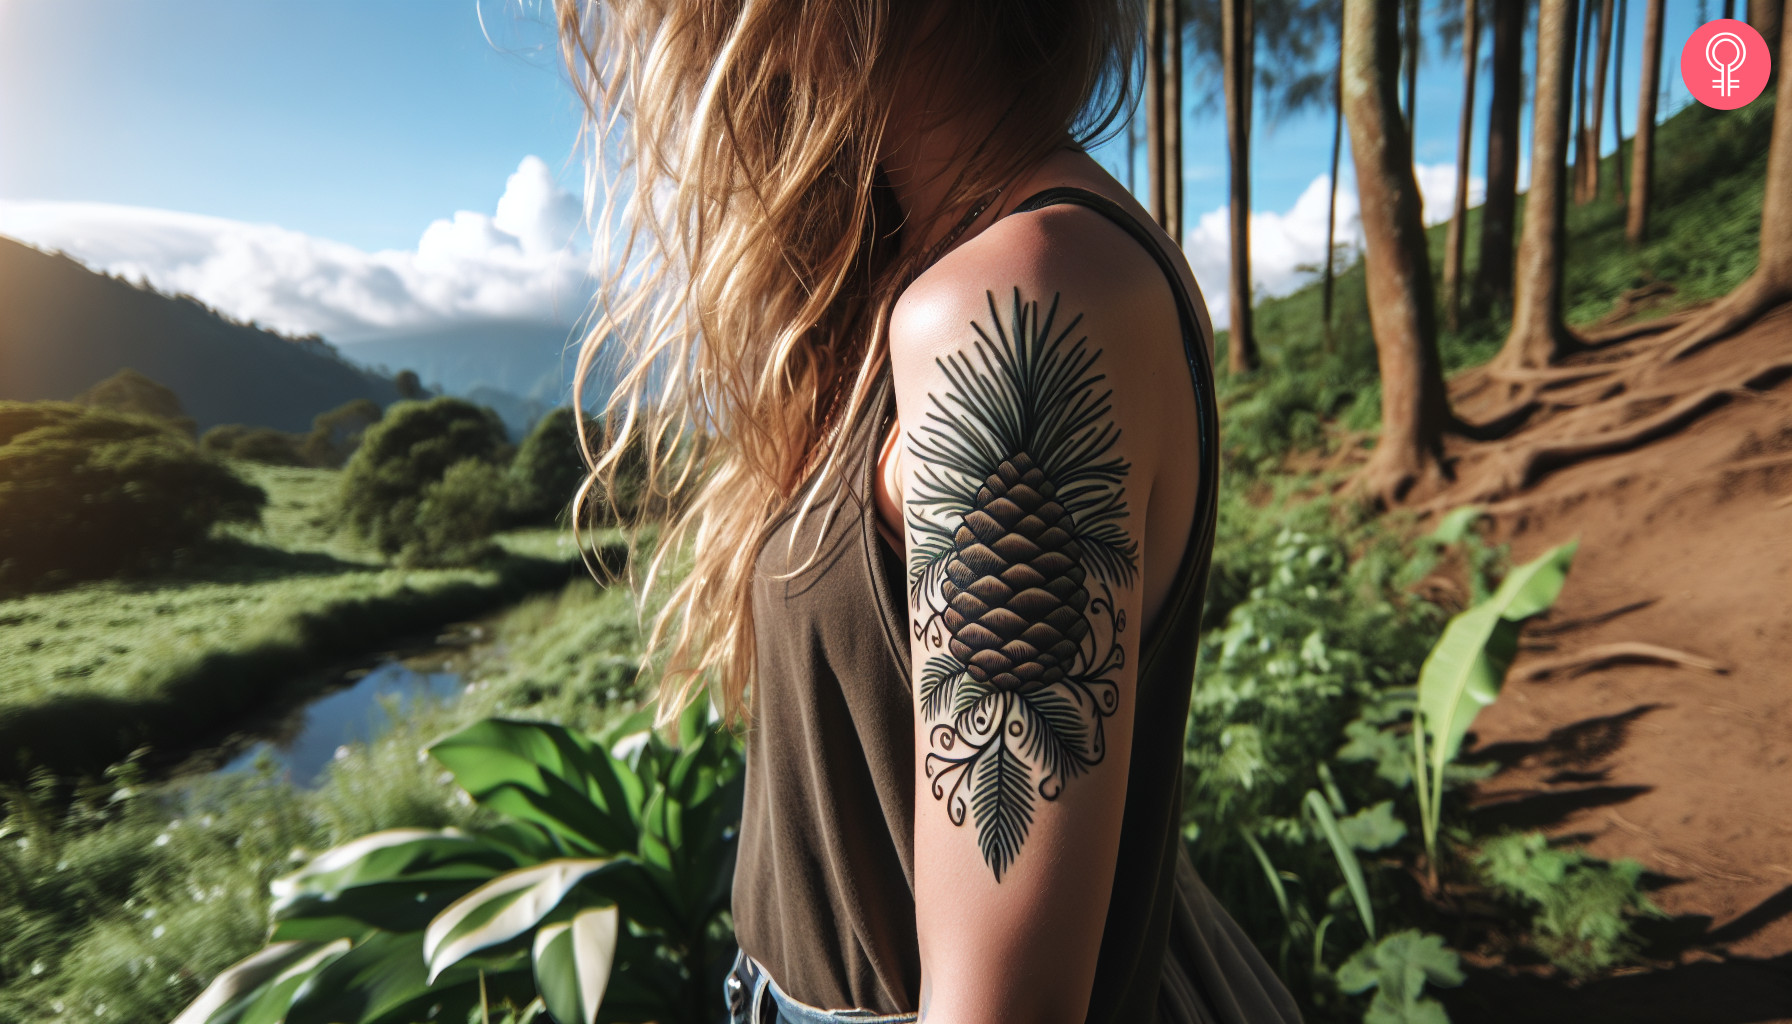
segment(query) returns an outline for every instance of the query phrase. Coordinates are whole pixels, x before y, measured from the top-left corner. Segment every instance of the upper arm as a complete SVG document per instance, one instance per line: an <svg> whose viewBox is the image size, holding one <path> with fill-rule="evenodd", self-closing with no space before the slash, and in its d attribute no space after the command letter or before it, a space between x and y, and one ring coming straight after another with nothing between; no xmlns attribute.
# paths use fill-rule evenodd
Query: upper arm
<svg viewBox="0 0 1792 1024"><path fill-rule="evenodd" d="M945 1023L1084 1019L1112 886L1128 773L1145 564L1146 514L1157 469L1151 437L1164 426L1164 388L1152 380L1156 366L1141 348L1166 345L1163 303L1139 302L1138 284L1019 233L1008 248L986 246L910 289L892 319L891 346L899 418L916 718L915 885L923 971L923 1018Z"/></svg>

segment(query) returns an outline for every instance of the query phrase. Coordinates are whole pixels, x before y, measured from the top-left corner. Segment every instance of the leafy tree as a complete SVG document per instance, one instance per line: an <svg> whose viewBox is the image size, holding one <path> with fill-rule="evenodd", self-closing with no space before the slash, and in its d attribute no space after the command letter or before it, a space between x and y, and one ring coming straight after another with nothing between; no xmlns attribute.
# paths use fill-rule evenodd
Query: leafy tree
<svg viewBox="0 0 1792 1024"><path fill-rule="evenodd" d="M382 419L382 409L371 400L363 398L353 400L332 410L319 414L314 418L312 430L300 445L300 455L307 464L324 468L342 467L356 451L366 430Z"/></svg>
<svg viewBox="0 0 1792 1024"><path fill-rule="evenodd" d="M509 456L504 427L493 411L456 398L442 397L423 402L400 402L367 431L345 469L341 484L340 509L348 525L386 554L427 560L459 546L459 540L482 518L482 507L465 499L465 491L474 483L472 470L463 468L446 488L439 488L453 466L470 460L494 465ZM495 476L483 482L495 496L499 490ZM448 520L464 514L468 521L449 524ZM427 501L432 522L422 519Z"/></svg>
<svg viewBox="0 0 1792 1024"><path fill-rule="evenodd" d="M569 407L561 407L550 411L539 420L520 446L510 468L510 488L512 513L520 522L554 522L566 511L587 473L578 444L574 411Z"/></svg>
<svg viewBox="0 0 1792 1024"><path fill-rule="evenodd" d="M403 400L421 400L428 397L428 393L421 383L419 376L414 370L405 369L398 372L394 377L394 386Z"/></svg>
<svg viewBox="0 0 1792 1024"><path fill-rule="evenodd" d="M197 449L176 423L65 403L4 403L0 403L0 589L13 589L110 574L143 567L202 541L218 522L257 522L267 495Z"/></svg>
<svg viewBox="0 0 1792 1024"><path fill-rule="evenodd" d="M300 453L304 438L268 427L256 427L240 424L222 424L204 432L199 441L201 450L209 454L275 465L294 466L307 464Z"/></svg>
<svg viewBox="0 0 1792 1024"><path fill-rule="evenodd" d="M491 550L487 539L499 525L506 510L504 474L497 466L477 458L469 458L451 465L440 480L426 486L417 509L415 533L399 553L402 561L413 564L448 564L474 562Z"/></svg>
<svg viewBox="0 0 1792 1024"><path fill-rule="evenodd" d="M570 407L560 407L543 416L522 443L510 468L511 513L516 522L553 523L566 512L588 473L579 445L574 413ZM645 441L637 435L619 463L613 480L595 482L588 503L598 522L609 524L634 519L649 511ZM588 420L586 427L592 452L599 455L604 449L606 428L602 420Z"/></svg>
<svg viewBox="0 0 1792 1024"><path fill-rule="evenodd" d="M166 419L178 425L190 436L197 430L194 420L187 415L179 398L171 389L133 369L126 368L95 384L73 400L79 404L129 414Z"/></svg>

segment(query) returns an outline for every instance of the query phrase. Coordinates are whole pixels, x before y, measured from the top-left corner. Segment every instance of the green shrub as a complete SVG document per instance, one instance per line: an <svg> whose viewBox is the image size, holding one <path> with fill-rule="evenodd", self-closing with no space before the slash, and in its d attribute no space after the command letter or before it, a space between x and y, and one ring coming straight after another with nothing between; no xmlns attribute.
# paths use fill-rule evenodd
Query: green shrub
<svg viewBox="0 0 1792 1024"><path fill-rule="evenodd" d="M1663 916L1641 890L1642 864L1630 859L1609 863L1578 850L1552 847L1544 833L1532 832L1502 835L1483 842L1474 860L1486 885L1530 915L1532 942L1538 951L1575 977L1586 977L1633 960L1640 944L1631 926L1634 918Z"/></svg>
<svg viewBox="0 0 1792 1024"><path fill-rule="evenodd" d="M221 424L205 432L199 439L200 449L209 454L280 466L301 466L306 464L301 452L303 438L273 428L248 426L241 424Z"/></svg>
<svg viewBox="0 0 1792 1024"><path fill-rule="evenodd" d="M406 564L423 565L464 564L482 559L495 550L489 539L500 524L505 508L505 474L492 464L472 457L451 465L440 480L426 486L417 508L414 534L400 552L400 560Z"/></svg>
<svg viewBox="0 0 1792 1024"><path fill-rule="evenodd" d="M190 437L196 432L195 421L187 415L179 398L171 389L135 370L126 368L101 381L74 398L77 404L115 412L167 420Z"/></svg>
<svg viewBox="0 0 1792 1024"><path fill-rule="evenodd" d="M522 443L511 466L512 517L520 523L545 524L560 522L588 473L579 445L574 413L570 407L560 407L543 416ZM588 524L605 525L636 521L640 516L662 510L663 501L649 508L644 441L636 438L619 463L614 479L607 487L604 481L596 481L587 499ZM586 426L593 455L602 455L605 427L601 420L587 419Z"/></svg>
<svg viewBox="0 0 1792 1024"><path fill-rule="evenodd" d="M210 1024L252 1019L400 1024L423 1017L467 1021L493 1009L528 1016L537 999L562 1024L607 1020L694 1024L712 1019L715 997L734 950L727 914L743 786L742 754L737 740L707 723L707 707L697 706L681 717L678 748L648 732L625 755L614 734L644 725L644 719L623 724L604 742L545 723L488 718L427 748L488 817L469 829L402 829L373 833L325 852L274 884L272 945L219 975L188 1012Z"/></svg>
<svg viewBox="0 0 1792 1024"><path fill-rule="evenodd" d="M304 464L321 468L341 468L358 448L367 430L382 419L382 409L370 399L355 399L314 417L312 429L301 442L299 450Z"/></svg>
<svg viewBox="0 0 1792 1024"><path fill-rule="evenodd" d="M399 402L376 424L369 428L345 469L340 484L340 510L346 524L385 555L429 558L447 554L450 549L463 553L468 532L484 521L484 504L465 493L476 483L476 470L466 467L444 491L440 486L451 468L469 461L494 465L509 455L503 425L493 411L456 398L442 397L423 402ZM502 485L488 478L489 491L501 499Z"/></svg>
<svg viewBox="0 0 1792 1024"><path fill-rule="evenodd" d="M151 565L204 540L216 523L257 521L267 497L263 491L237 477L228 467L199 451L178 426L162 420L61 403L8 403L0 403L0 589L19 589L60 581L104 576Z"/></svg>

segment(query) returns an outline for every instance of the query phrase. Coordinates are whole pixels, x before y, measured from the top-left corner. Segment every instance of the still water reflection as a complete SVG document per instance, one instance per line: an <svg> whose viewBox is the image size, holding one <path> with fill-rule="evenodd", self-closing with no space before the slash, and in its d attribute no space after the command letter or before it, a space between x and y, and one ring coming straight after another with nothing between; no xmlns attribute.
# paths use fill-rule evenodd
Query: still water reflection
<svg viewBox="0 0 1792 1024"><path fill-rule="evenodd" d="M256 742L218 770L222 773L250 771L264 754L273 760L277 773L303 789L320 783L325 768L347 744L369 741L386 730L391 720L382 699L395 701L399 712L419 698L440 700L452 697L461 690L462 673L451 671L420 671L396 659L378 664L350 686L332 692L293 712L281 725L274 736Z"/></svg>

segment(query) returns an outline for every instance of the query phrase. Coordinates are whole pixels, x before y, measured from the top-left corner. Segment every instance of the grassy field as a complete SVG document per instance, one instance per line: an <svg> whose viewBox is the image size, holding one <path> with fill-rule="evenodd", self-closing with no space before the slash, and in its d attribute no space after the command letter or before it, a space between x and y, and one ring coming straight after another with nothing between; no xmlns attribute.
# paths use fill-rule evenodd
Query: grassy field
<svg viewBox="0 0 1792 1024"><path fill-rule="evenodd" d="M596 730L634 711L639 704L634 668L640 646L632 595L579 579L559 592L528 599L495 622L493 644L473 657L467 690L451 701L411 701L375 742L351 745L315 790L296 789L268 770L156 783L135 782L129 768L90 788L66 808L15 790L11 815L0 821L0 1020L22 1024L71 1019L164 1024L196 996L213 974L261 946L267 930L268 883L323 849L380 828L467 825L475 814L438 766L418 753L433 740L491 714L550 720Z"/></svg>
<svg viewBox="0 0 1792 1024"><path fill-rule="evenodd" d="M9 752L0 776L16 778L38 766L63 774L93 773L147 745L154 755L172 754L273 697L297 674L453 620L479 615L541 590L557 588L581 570L569 535L549 528L499 536L505 556L479 567L435 569L396 568L384 564L331 526L328 514L336 472L247 465L239 467L270 494L262 528L238 531L169 571L147 578L108 580L0 602L0 749Z"/></svg>

